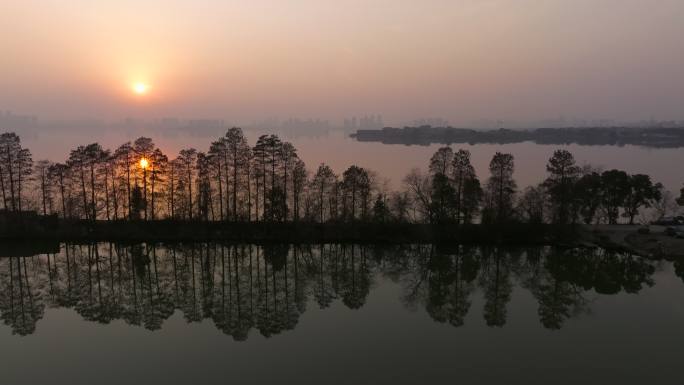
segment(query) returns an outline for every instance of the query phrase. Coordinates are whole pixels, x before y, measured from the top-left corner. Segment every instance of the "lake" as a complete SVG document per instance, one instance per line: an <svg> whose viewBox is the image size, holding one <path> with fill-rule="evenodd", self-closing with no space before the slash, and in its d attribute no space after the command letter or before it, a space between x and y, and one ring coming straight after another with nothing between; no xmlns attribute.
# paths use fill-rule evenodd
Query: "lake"
<svg viewBox="0 0 684 385"><path fill-rule="evenodd" d="M236 383L245 384L377 384L518 383L605 384L678 383L681 377L680 362L684 344L684 264L659 261L598 249L562 249L550 247L511 248L446 245L316 245L124 244L104 243L93 245L64 244L41 255L0 258L0 363L0 384ZM21 246L11 252L21 255Z"/></svg>
<svg viewBox="0 0 684 385"><path fill-rule="evenodd" d="M547 176L545 166L555 149L564 148L573 153L579 165L591 165L605 170L616 168L632 173L649 174L655 182L660 182L668 189L677 194L684 181L684 172L679 165L684 164L684 150L679 148L651 148L635 146L618 146L542 145L527 142L512 144L456 144L451 147L468 149L472 154L472 163L482 182L489 176L488 165L495 151L508 152L514 155L516 168L514 175L520 189L542 182ZM294 144L312 174L321 162L328 163L339 176L352 163L376 171L380 183L392 189L401 188L402 179L414 168L427 169L430 158L441 145L435 144L424 146L387 145L377 142L359 142L340 131L332 131L319 136L309 135L291 136L283 133L283 138ZM203 132L194 135L140 128L133 130L116 129L104 130L49 130L21 133L22 141L32 152L35 160L46 158L55 161L64 161L68 156L70 150L81 144L99 142L106 148L114 149L123 143L144 135L152 138L163 151L173 158L181 148L193 147L201 151L207 151L211 143L224 133L218 132L213 135ZM245 134L253 146L259 134L280 132L267 130L246 130Z"/></svg>

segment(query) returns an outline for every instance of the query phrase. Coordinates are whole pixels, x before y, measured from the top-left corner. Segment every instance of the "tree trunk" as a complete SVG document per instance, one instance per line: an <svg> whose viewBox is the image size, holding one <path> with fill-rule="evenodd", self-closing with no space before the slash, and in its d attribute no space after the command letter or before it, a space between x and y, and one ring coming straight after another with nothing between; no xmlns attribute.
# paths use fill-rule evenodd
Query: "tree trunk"
<svg viewBox="0 0 684 385"><path fill-rule="evenodd" d="M112 183L111 187L112 191L112 200L113 206L114 220L118 220L118 217L119 205L116 187L116 181L115 174L116 170L114 165L112 165L111 169L112 179L111 177Z"/></svg>
<svg viewBox="0 0 684 385"><path fill-rule="evenodd" d="M62 172L59 176L60 180L60 193L61 197L63 214L63 218L66 219L67 217L66 204L65 195L64 176Z"/></svg>
<svg viewBox="0 0 684 385"><path fill-rule="evenodd" d="M463 180L463 172L461 169L459 172L458 183L458 185L456 201L456 224L460 224L461 213L462 209L461 203L462 199L462 189L464 181Z"/></svg>
<svg viewBox="0 0 684 385"><path fill-rule="evenodd" d="M174 179L174 169L172 164L171 168L170 179L170 209L171 219L175 219L175 200Z"/></svg>
<svg viewBox="0 0 684 385"><path fill-rule="evenodd" d="M92 219L94 222L97 218L97 215L95 197L95 182L94 169L94 165L92 162L90 166L91 176L91 193L92 215Z"/></svg>
<svg viewBox="0 0 684 385"><path fill-rule="evenodd" d="M224 220L223 201L223 183L222 172L221 161L219 158L217 161L218 168L217 181L219 196L219 202L220 220L222 221Z"/></svg>
<svg viewBox="0 0 684 385"><path fill-rule="evenodd" d="M155 189L156 171L152 171L151 184L151 219L155 221Z"/></svg>
<svg viewBox="0 0 684 385"><path fill-rule="evenodd" d="M325 185L322 181L319 194L320 210L320 222L323 223L324 221L324 202L323 198Z"/></svg>
<svg viewBox="0 0 684 385"><path fill-rule="evenodd" d="M295 184L297 183L293 183L293 222L297 222L299 218L299 187Z"/></svg>
<svg viewBox="0 0 684 385"><path fill-rule="evenodd" d="M232 196L233 202L232 200L233 208L232 213L234 222L237 218L237 199L238 177L237 151L236 145L233 149L233 187Z"/></svg>
<svg viewBox="0 0 684 385"><path fill-rule="evenodd" d="M287 179L288 170L287 166L288 162L287 160L283 160L283 164L284 168L283 173L283 207L282 207L284 215L284 219L286 222L288 217L287 212L287 183L288 177Z"/></svg>
<svg viewBox="0 0 684 385"><path fill-rule="evenodd" d="M249 164L246 168L247 176L247 191L248 207L247 214L248 212L247 221L251 223L251 174Z"/></svg>
<svg viewBox="0 0 684 385"><path fill-rule="evenodd" d="M47 202L46 192L47 184L45 176L45 169L44 169L42 170L41 171L41 188L42 196L43 216L47 215Z"/></svg>
<svg viewBox="0 0 684 385"><path fill-rule="evenodd" d="M82 190L83 206L83 207L85 219L88 219L89 214L88 211L87 197L85 183L85 172L84 167L81 163L80 167L81 183Z"/></svg>
<svg viewBox="0 0 684 385"><path fill-rule="evenodd" d="M255 181L255 195L256 193L255 200L255 221L259 222L259 207L260 199L259 194L260 190L259 175L257 174L256 173L254 177Z"/></svg>
<svg viewBox="0 0 684 385"><path fill-rule="evenodd" d="M187 172L188 181L189 197L188 195L189 203L189 212L188 210L189 219L192 220L192 209L193 211L192 204L192 174L191 167L192 166L188 165Z"/></svg>
<svg viewBox="0 0 684 385"><path fill-rule="evenodd" d="M106 214L106 218L108 222L110 219L110 203L109 194L108 177L108 173L109 169L105 164L105 172L104 176L105 178L104 182L105 192L105 198Z"/></svg>
<svg viewBox="0 0 684 385"><path fill-rule="evenodd" d="M127 184L127 216L130 221L131 217L131 189L130 187L131 185L130 180L131 182L130 173L130 155L128 152L126 155L126 162Z"/></svg>
<svg viewBox="0 0 684 385"><path fill-rule="evenodd" d="M147 173L147 167L143 168L143 192L144 212L144 219L146 222L148 218L147 201L147 177L146 179Z"/></svg>
<svg viewBox="0 0 684 385"><path fill-rule="evenodd" d="M503 218L503 168L500 168L499 192L498 205L498 211L497 215L498 217L498 222L501 222Z"/></svg>
<svg viewBox="0 0 684 385"><path fill-rule="evenodd" d="M22 210L22 182L23 184L22 176L23 172L22 171L22 166L20 158L19 161L19 166L17 176L17 194L18 206L18 210L21 214Z"/></svg>
<svg viewBox="0 0 684 385"><path fill-rule="evenodd" d="M225 200L226 220L232 217L231 211L230 200L230 185L228 167L229 169L228 155L227 150L224 149L222 159L225 172Z"/></svg>
<svg viewBox="0 0 684 385"><path fill-rule="evenodd" d="M2 191L3 210L7 210L7 203L6 190L4 180L3 166L0 163L0 188Z"/></svg>
<svg viewBox="0 0 684 385"><path fill-rule="evenodd" d="M10 188L10 194L12 206L12 211L16 211L15 193L14 184L13 168L12 161L12 156L10 150L9 145L6 146L7 156L7 166L9 178Z"/></svg>
<svg viewBox="0 0 684 385"><path fill-rule="evenodd" d="M351 200L351 219L352 221L356 219L355 217L356 201L356 183L354 182L352 183Z"/></svg>
<svg viewBox="0 0 684 385"><path fill-rule="evenodd" d="M266 217L266 211L265 213L266 207L267 191L266 182L267 176L265 160L265 156L263 157L262 158L262 174L263 182L262 186L263 190L262 192L263 204L263 209L264 211L262 216L262 220L266 220L265 215Z"/></svg>

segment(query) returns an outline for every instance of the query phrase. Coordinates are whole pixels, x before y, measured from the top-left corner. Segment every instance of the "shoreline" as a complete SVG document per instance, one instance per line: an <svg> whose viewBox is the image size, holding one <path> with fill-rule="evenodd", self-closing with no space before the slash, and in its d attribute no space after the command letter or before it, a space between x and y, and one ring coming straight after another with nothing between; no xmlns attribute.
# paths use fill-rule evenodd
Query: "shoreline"
<svg viewBox="0 0 684 385"><path fill-rule="evenodd" d="M562 242L572 242L576 237L577 226L568 225L526 224L515 223L499 225L470 224L466 225L446 224L440 225L401 223L340 222L326 223L293 222L282 223L260 222L215 222L164 220L146 221L107 221L67 220L38 216L31 219L0 223L0 243L4 240L114 241L219 241L242 242L315 243L349 242L364 243L493 243L516 244L548 244Z"/></svg>
<svg viewBox="0 0 684 385"><path fill-rule="evenodd" d="M484 244L519 246L597 247L639 255L648 258L684 258L684 239L678 239L665 235L663 226L650 226L647 234L638 231L645 226L633 225L562 225L516 223L493 225L471 224L466 225L446 224L441 225L398 223L326 223L212 222L164 220L146 221L108 221L64 220L51 216L35 216L19 220L0 221L0 244L2 248L1 256L30 254L42 250L59 250L59 242L217 242L262 244L271 243L309 244L326 243L393 244L423 243Z"/></svg>
<svg viewBox="0 0 684 385"><path fill-rule="evenodd" d="M672 259L684 258L684 239L680 239L669 236L664 233L666 226L659 226L653 225L649 226L635 225L585 225L580 231L580 237L578 240L582 245L590 247L600 247L605 249L626 252L638 255L646 258L661 259L659 258ZM647 228L650 230L646 233L640 233L639 228Z"/></svg>

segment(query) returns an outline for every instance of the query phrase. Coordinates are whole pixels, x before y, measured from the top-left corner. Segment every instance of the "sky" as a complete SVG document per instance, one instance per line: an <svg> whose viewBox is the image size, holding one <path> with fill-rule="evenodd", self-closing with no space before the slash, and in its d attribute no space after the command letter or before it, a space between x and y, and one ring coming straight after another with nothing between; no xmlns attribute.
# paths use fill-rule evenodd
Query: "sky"
<svg viewBox="0 0 684 385"><path fill-rule="evenodd" d="M61 0L1 0L0 7L0 110L37 115L42 119L99 119L180 117L220 118L239 122L278 117L322 118L337 121L352 115L382 114L386 124L436 116L457 124L483 119L528 120L564 117L587 119L641 120L645 119L684 120L684 0L291 0ZM142 96L131 90L135 83L148 85Z"/></svg>

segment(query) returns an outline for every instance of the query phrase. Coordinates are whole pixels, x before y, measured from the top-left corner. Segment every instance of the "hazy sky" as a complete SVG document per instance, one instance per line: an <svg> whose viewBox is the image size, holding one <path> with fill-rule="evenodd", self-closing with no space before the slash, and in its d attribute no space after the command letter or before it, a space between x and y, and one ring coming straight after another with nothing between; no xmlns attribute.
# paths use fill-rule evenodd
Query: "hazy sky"
<svg viewBox="0 0 684 385"><path fill-rule="evenodd" d="M424 117L443 117L456 124L482 118L525 120L558 117L636 119L684 119L684 0L303 0L97 0L1 0L0 5L0 110L39 114L41 118L201 117L225 118L232 121L246 121L272 117L317 117L338 120L345 116L381 113L389 123ZM130 90L135 81L150 84L148 94L136 97Z"/></svg>

